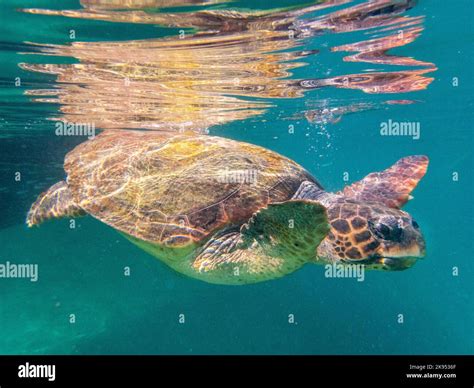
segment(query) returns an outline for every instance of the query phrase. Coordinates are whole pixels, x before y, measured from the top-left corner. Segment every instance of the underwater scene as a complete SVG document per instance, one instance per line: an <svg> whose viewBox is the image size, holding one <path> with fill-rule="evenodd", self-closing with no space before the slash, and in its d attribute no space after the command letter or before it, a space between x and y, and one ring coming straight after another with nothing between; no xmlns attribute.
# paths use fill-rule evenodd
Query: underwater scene
<svg viewBox="0 0 474 388"><path fill-rule="evenodd" d="M0 355L353 355L474 354L474 210L472 10L471 1L401 0L3 0L0 4L0 337Z"/></svg>

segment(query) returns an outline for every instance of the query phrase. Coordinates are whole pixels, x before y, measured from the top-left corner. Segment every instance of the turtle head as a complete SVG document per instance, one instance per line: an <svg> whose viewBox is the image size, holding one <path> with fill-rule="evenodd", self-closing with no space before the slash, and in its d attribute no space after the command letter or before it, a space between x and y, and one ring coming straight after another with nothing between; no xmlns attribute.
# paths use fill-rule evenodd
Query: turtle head
<svg viewBox="0 0 474 388"><path fill-rule="evenodd" d="M425 174L428 164L428 158L424 156L411 156L400 160L390 168L382 172L370 174L360 181L346 187L340 192L328 195L325 201L330 226L330 230L327 236L318 247L317 256L324 261L363 264L369 269L402 270L411 267L417 260L425 255L425 242L417 222L406 212L400 209L411 197L410 193Z"/></svg>
<svg viewBox="0 0 474 388"><path fill-rule="evenodd" d="M318 257L326 261L359 264L364 264L369 269L402 270L411 267L417 260L425 255L425 242L417 222L406 212L398 209L393 209L378 203L365 203L343 198L339 198L328 206L328 215L330 226L330 231L318 248Z"/></svg>

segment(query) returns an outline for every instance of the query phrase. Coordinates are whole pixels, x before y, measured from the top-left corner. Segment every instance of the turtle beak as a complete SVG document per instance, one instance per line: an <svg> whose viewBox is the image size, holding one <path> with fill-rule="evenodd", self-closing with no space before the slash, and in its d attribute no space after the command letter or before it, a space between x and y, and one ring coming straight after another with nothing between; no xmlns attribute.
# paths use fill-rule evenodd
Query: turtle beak
<svg viewBox="0 0 474 388"><path fill-rule="evenodd" d="M382 269L395 271L404 270L413 266L417 260L423 258L426 253L426 245L422 234L417 223L405 224L399 233L389 240L382 240L379 248L375 255L368 259L368 266L372 265L376 268L382 267Z"/></svg>
<svg viewBox="0 0 474 388"><path fill-rule="evenodd" d="M408 244L390 246L386 246L381 256L394 259L399 258L408 257L423 258L426 253L426 245L423 238L416 238Z"/></svg>
<svg viewBox="0 0 474 388"><path fill-rule="evenodd" d="M374 259L374 263L383 265L384 268L388 270L404 270L413 266L418 259L424 258L426 251L426 245L423 236L418 232L410 239L405 240L403 244L396 245L389 247L385 247L382 254L378 258Z"/></svg>
<svg viewBox="0 0 474 388"><path fill-rule="evenodd" d="M374 263L381 264L385 269L395 271L399 271L407 269L411 267L415 264L419 257L412 257L394 258L384 257L376 260Z"/></svg>

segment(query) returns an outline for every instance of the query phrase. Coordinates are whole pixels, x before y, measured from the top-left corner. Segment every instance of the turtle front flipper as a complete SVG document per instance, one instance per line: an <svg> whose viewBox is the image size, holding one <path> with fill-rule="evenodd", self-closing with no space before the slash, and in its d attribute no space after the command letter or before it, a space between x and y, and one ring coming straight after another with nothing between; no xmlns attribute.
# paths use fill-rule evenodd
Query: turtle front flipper
<svg viewBox="0 0 474 388"><path fill-rule="evenodd" d="M51 218L72 217L80 216L86 214L81 208L74 203L71 193L67 184L65 181L60 181L41 194L31 207L27 216L26 222L29 227L40 224L46 220Z"/></svg>
<svg viewBox="0 0 474 388"><path fill-rule="evenodd" d="M427 156L419 155L402 158L389 168L381 172L375 172L368 175L361 180L345 187L342 191L338 193L343 195L347 198L353 199L358 201L373 202L380 202L391 208L400 208L411 198L410 194L415 188L427 171L429 160Z"/></svg>
<svg viewBox="0 0 474 388"><path fill-rule="evenodd" d="M195 277L208 282L222 284L248 284L278 278L295 271L315 258L317 248L326 235L329 229L325 207L315 202L302 200L292 200L284 203L271 204L255 213L248 222L241 227L240 232L235 231L220 235L208 241L191 265L196 273Z"/></svg>

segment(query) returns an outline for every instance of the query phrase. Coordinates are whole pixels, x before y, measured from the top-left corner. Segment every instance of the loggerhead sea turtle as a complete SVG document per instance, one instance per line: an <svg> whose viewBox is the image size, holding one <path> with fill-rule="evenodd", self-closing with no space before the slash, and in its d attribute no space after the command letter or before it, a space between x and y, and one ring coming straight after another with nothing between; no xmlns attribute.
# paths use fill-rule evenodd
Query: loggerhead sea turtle
<svg viewBox="0 0 474 388"><path fill-rule="evenodd" d="M72 217L89 214L123 233L128 239L178 272L208 282L222 284L248 284L281 277L298 269L306 263L360 263L371 269L400 270L412 266L417 259L424 256L425 244L418 225L409 214L399 209L411 198L410 193L427 171L428 159L425 155L404 157L384 171L371 174L335 193L326 192L314 177L292 160L262 147L219 137L190 134L168 134L144 131L111 130L79 145L66 156L64 165L68 181L60 181L40 195L29 211L26 222L30 227L51 218Z"/></svg>

